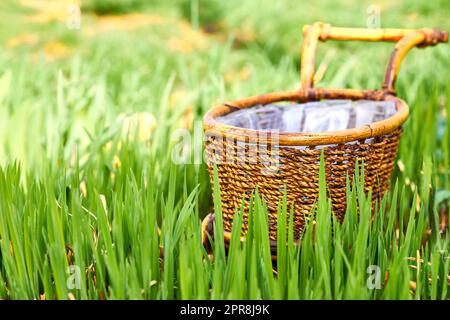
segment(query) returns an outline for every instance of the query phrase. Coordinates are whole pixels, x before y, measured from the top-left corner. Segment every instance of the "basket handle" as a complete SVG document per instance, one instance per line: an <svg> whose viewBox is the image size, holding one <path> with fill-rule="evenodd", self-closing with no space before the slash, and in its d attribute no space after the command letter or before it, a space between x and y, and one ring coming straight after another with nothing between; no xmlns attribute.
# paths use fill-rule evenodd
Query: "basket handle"
<svg viewBox="0 0 450 320"><path fill-rule="evenodd" d="M314 71L316 50L318 41L335 40L354 40L377 41L388 41L397 42L391 54L386 70L382 86L383 90L395 95L394 86L401 62L410 49L416 46L423 47L434 45L440 42L448 42L448 33L440 30L427 28L419 29L383 29L347 28L335 27L321 22L317 22L312 25L307 25L303 27L304 37L304 41L301 56L301 87L308 90L314 86Z"/></svg>

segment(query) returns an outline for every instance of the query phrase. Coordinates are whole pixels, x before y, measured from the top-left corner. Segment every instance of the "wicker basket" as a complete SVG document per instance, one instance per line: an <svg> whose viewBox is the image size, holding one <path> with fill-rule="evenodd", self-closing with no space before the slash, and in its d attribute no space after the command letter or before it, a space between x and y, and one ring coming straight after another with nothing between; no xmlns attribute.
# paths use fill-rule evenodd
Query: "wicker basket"
<svg viewBox="0 0 450 320"><path fill-rule="evenodd" d="M213 163L217 164L221 194L225 239L229 241L234 212L243 203L248 206L251 192L258 188L259 193L267 203L269 218L269 233L271 241L276 241L277 204L286 191L288 204L294 207L294 224L297 238L300 234L318 196L318 188L320 157L322 150L324 152L328 193L332 201L334 214L342 221L346 208L346 177L354 173L356 159L365 163L365 190L372 190L373 198L380 199L389 187L389 180L397 154L402 125L408 117L409 109L406 103L395 96L394 85L401 61L409 50L415 46L422 47L448 41L448 33L432 29L407 30L403 29L361 29L332 27L328 24L318 22L304 27L304 42L301 59L301 89L297 91L271 93L221 104L212 108L204 117L204 126L206 138L206 156L211 179L213 179ZM218 120L219 117L239 109L284 101L307 102L324 99L339 99L383 101L391 101L395 103L396 113L389 118L360 127L332 132L308 133L271 133L226 125ZM384 80L380 90L329 89L313 88L315 53L318 41L332 40L398 41L393 51L386 69ZM209 214L203 222L205 245L208 233L212 237L213 214ZM255 146L266 146L265 153L251 151ZM243 236L246 231L246 224L243 223Z"/></svg>

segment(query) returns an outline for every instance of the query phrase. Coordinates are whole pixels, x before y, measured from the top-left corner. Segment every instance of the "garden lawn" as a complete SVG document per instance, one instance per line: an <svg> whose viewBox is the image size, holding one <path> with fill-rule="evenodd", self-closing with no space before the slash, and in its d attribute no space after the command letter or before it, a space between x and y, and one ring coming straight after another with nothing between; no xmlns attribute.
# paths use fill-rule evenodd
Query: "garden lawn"
<svg viewBox="0 0 450 320"><path fill-rule="evenodd" d="M327 198L323 166L320 173L321 183L314 227L311 222L298 246L294 244L292 232L282 235L275 266L271 261L264 202L255 194L249 233L242 247L238 238L243 217L238 213L228 256L221 241L221 218L216 221L214 256L208 256L201 242L201 219L213 210L211 187L205 164L194 161L203 143L197 129L203 115L214 103L279 90L298 89L302 25L321 20L340 26L366 27L370 1L245 1L183 0L127 1L118 6L104 5L115 0L86 1L82 8L81 29L68 29L66 6L55 6L55 1L5 1L1 3L0 41L0 299L432 299L450 299L448 212L450 193L450 101L450 45L412 50L403 63L397 82L398 96L408 103L412 111L405 125L390 191L376 207L371 223L371 197L362 191L364 172L359 171L353 183L348 183L346 219L341 225L332 215L330 202ZM379 88L392 44L328 42L319 46L318 64L323 72L318 87ZM450 32L450 4L447 0L380 1L382 27L438 27ZM280 230L292 224L287 205L280 205L278 222ZM179 131L193 133L180 149ZM181 151L188 163L174 163ZM213 196L219 200L220 192L217 184ZM216 200L215 213L221 212Z"/></svg>

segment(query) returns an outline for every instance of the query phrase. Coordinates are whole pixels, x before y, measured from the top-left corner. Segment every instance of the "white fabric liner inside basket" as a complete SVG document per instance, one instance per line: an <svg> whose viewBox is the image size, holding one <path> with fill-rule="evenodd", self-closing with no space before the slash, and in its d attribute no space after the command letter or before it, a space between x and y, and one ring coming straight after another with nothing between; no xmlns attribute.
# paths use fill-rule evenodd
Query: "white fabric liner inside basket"
<svg viewBox="0 0 450 320"><path fill-rule="evenodd" d="M335 131L356 128L389 118L396 113L395 103L391 101L351 100L324 100L315 102L301 103L291 103L259 105L233 112L217 118L219 122L237 127L249 129L269 131L276 131L282 133L320 132Z"/></svg>

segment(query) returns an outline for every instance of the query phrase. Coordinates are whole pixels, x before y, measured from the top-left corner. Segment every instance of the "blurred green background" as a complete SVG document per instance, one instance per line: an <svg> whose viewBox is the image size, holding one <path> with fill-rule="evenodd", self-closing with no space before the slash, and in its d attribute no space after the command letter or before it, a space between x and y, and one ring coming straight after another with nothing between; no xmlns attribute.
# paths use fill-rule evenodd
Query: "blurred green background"
<svg viewBox="0 0 450 320"><path fill-rule="evenodd" d="M319 20L339 26L366 27L376 10L380 10L381 27L413 28L434 27L450 30L450 3L444 0L426 1L274 1L250 0L245 1L191 0L99 0L73 1L30 0L12 1L6 0L1 3L0 40L2 47L0 55L1 81L0 101L2 125L0 131L0 160L20 158L27 166L36 166L40 161L38 151L33 150L37 142L43 144L46 157L61 158L58 142L63 134L65 161L69 155L70 145L87 139L87 131L94 137L113 123L121 112L147 111L158 115L164 109L171 110L171 117L158 117L157 127L177 127L201 118L202 114L215 102L271 91L298 88L299 56L302 40L301 27ZM320 46L317 60L323 74L319 86L330 87L378 88L392 44L329 42ZM398 80L399 96L413 104L419 88L434 78L441 91L446 90L449 51L446 45L430 49L411 51L403 65ZM81 24L79 29L71 27L74 17L70 7L74 4L81 6ZM57 95L58 85L64 94L63 105L58 105Z"/></svg>
<svg viewBox="0 0 450 320"><path fill-rule="evenodd" d="M273 91L299 88L300 51L302 40L301 26L322 20L337 26L364 27L378 20L382 27L408 28L435 27L450 31L450 3L444 0L426 1L339 1L185 0L85 0L31 0L1 2L0 39L0 160L3 164L18 159L28 169L38 174L48 165L55 169L64 169L78 157L81 164L93 162L97 167L102 146L115 137L125 121L144 124L148 129L146 139L150 147L148 156L165 169L169 164L168 147L175 144L171 136L178 127L192 130L194 121L201 121L203 113L216 102ZM403 141L400 158L406 163L405 179L413 180L425 155L444 157L439 165L443 171L442 181L448 181L445 156L448 150L439 148L446 129L450 51L445 44L432 48L412 50L404 61L397 81L398 95L411 104L412 116L405 127L414 127ZM393 43L331 42L319 45L317 65L321 75L317 87L379 88ZM158 168L149 168L164 189L166 173ZM105 160L111 168L114 152L110 152ZM77 8L81 8L80 25L77 29ZM143 167L152 161L143 160Z"/></svg>

